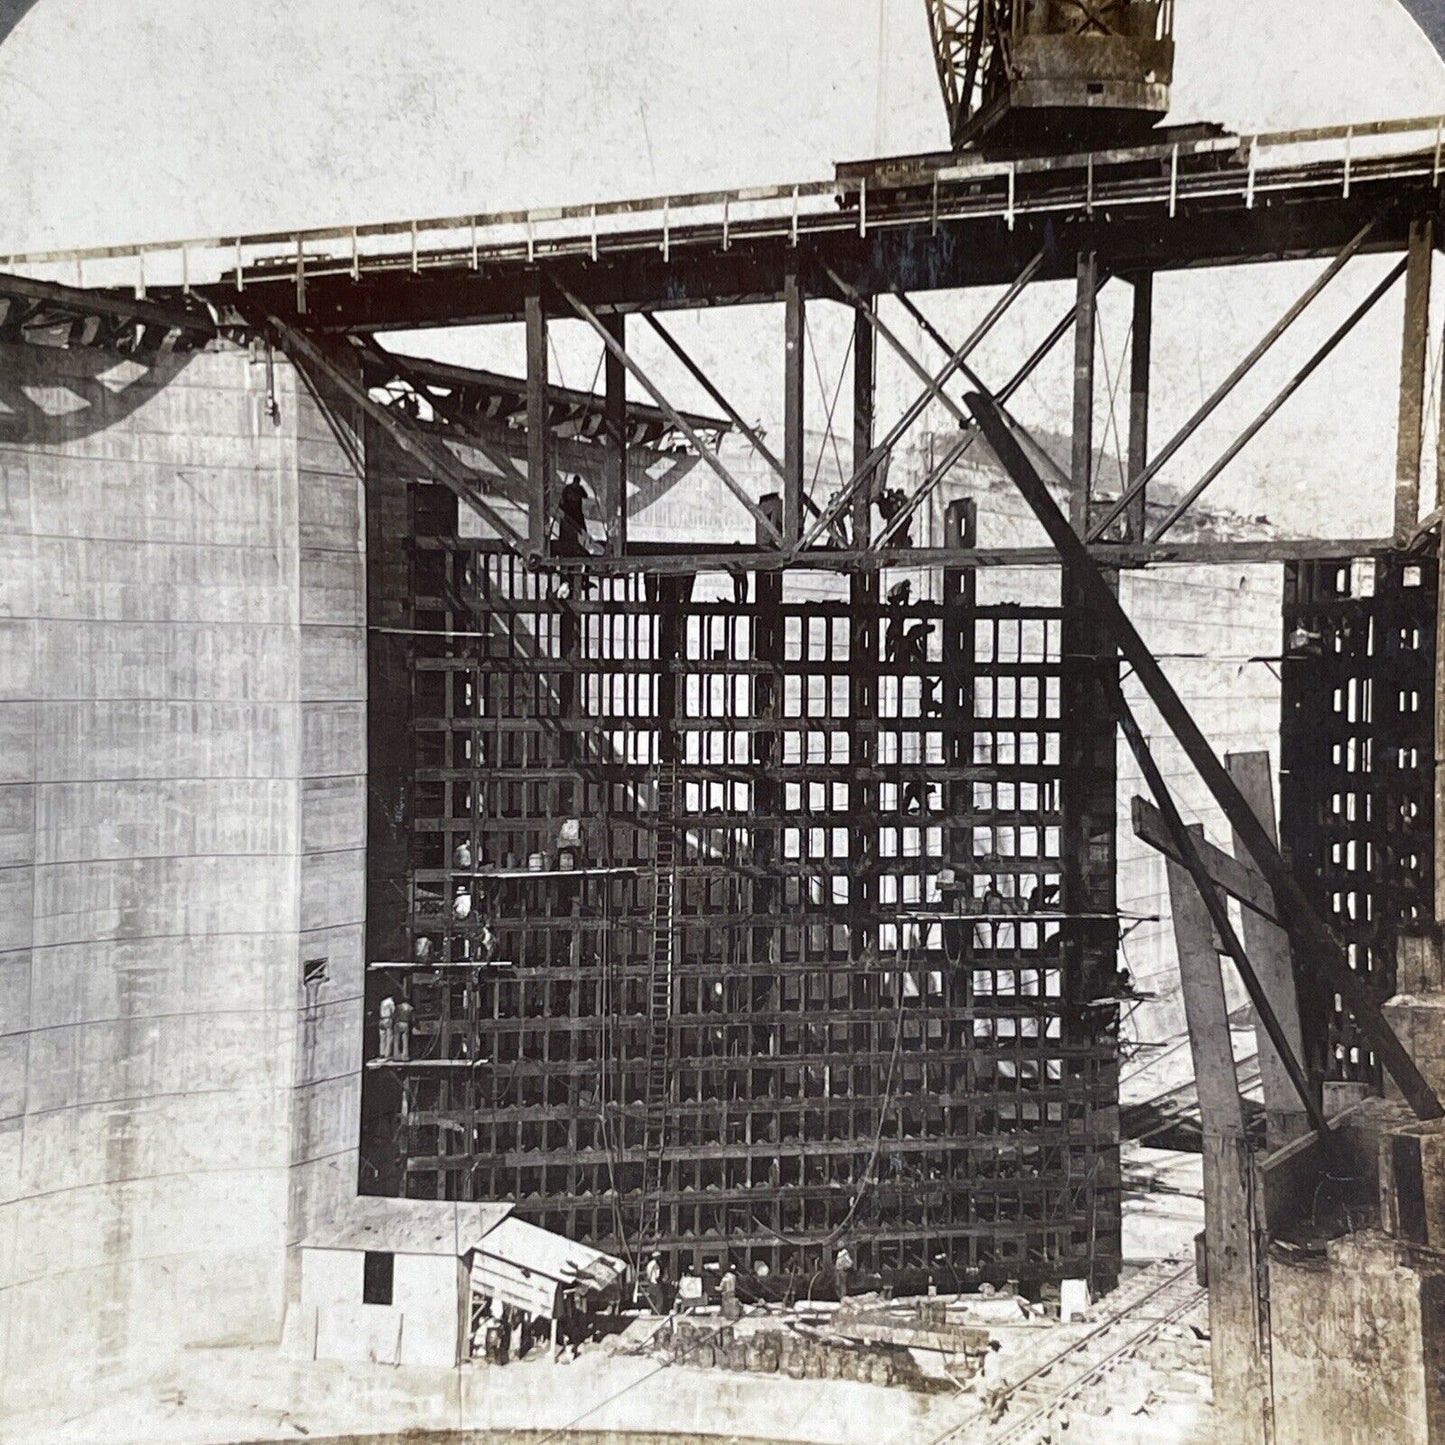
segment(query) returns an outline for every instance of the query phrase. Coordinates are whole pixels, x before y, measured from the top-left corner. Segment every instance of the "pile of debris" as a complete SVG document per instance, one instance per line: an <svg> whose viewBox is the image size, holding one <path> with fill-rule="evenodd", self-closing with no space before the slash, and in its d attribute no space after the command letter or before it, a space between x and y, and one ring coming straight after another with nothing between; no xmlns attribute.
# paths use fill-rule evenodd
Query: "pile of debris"
<svg viewBox="0 0 1445 1445"><path fill-rule="evenodd" d="M906 1345L887 1343L871 1343L817 1333L768 1320L725 1323L719 1321L678 1318L667 1321L654 1337L653 1347L672 1363L766 1374L783 1374L795 1379L837 1379L926 1390L934 1388Z"/></svg>

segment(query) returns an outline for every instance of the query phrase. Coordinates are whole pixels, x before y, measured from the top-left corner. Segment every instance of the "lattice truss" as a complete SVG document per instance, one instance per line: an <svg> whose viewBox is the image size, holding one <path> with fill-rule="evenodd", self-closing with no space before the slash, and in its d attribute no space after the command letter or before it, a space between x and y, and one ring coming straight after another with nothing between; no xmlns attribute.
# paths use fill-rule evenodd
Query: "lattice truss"
<svg viewBox="0 0 1445 1445"><path fill-rule="evenodd" d="M1285 655L1282 669L1281 836L1302 883L1346 947L1348 960L1382 1002L1395 991L1397 941L1401 928L1424 923L1433 911L1433 676L1437 569L1396 553L1354 562L1291 563L1286 566L1284 613ZM1380 1062L1336 996L1300 992L1309 1065L1323 1079L1380 1083Z"/></svg>
<svg viewBox="0 0 1445 1445"><path fill-rule="evenodd" d="M1071 788L1065 777L1063 619L1056 606L975 606L972 573L924 571L878 579L799 571L707 578L595 579L583 595L442 527L414 544L409 659L414 756L404 908L390 880L373 878L372 945L383 987L406 987L416 1010L411 1062L374 1068L368 1078L369 1152L411 1196L514 1199L525 1216L572 1237L623 1250L656 1245L678 1266L720 1258L781 1274L816 1268L844 1236L865 1271L1027 1279L1118 1272L1116 1006L1090 1002L1112 979L1116 927L1083 924L1062 911L1079 885L1061 860Z"/></svg>

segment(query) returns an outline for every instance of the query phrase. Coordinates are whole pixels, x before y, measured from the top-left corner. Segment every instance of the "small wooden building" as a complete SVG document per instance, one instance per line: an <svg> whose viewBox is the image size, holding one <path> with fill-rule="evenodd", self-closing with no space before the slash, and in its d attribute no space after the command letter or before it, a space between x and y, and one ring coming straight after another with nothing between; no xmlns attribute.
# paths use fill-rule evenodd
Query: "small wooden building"
<svg viewBox="0 0 1445 1445"><path fill-rule="evenodd" d="M471 1256L474 1246L510 1214L511 1205L365 1197L356 1199L346 1219L303 1240L299 1300L289 1309L283 1350L295 1358L451 1367L466 1355L471 1286Z"/></svg>

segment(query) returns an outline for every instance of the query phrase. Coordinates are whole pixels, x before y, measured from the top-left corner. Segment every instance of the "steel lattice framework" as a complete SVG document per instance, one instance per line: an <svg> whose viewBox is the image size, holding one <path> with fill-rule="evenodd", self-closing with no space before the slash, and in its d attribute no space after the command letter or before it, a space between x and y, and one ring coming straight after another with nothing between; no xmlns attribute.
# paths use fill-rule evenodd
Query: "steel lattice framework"
<svg viewBox="0 0 1445 1445"><path fill-rule="evenodd" d="M1106 696L1072 655L1088 651L1058 605L977 606L972 571L934 568L907 602L889 598L890 573L853 579L803 570L738 575L732 601L701 595L692 578L605 578L575 597L504 550L458 535L455 504L373 435L368 440L374 604L391 621L373 646L372 753L387 760L374 792L370 929L373 995L404 989L417 1009L412 1060L379 1063L368 1076L369 1161L390 1187L420 1198L514 1198L523 1214L571 1236L625 1251L659 1246L675 1270L722 1258L782 1278L823 1268L845 1232L861 1268L892 1281L1115 1278L1119 1264L1112 748L1090 721ZM560 867L558 835L568 819L583 820L582 839ZM664 885L670 947L657 948Z"/></svg>
<svg viewBox="0 0 1445 1445"><path fill-rule="evenodd" d="M452 1198L502 1197L565 1231L626 1247L657 1242L682 1265L731 1246L776 1272L815 1267L845 1231L861 1263L901 1281L943 1267L965 1277L1109 1276L1118 1261L1113 722L1122 724L1173 841L1264 1019L1284 1038L1139 727L1117 694L1117 657L1126 656L1273 893L1294 946L1305 1010L1338 996L1328 1042L1375 1053L1423 1119L1441 1109L1348 953L1289 868L1119 604L1107 569L1143 563L1410 553L1440 522L1419 517L1431 266L1439 230L1445 123L1436 118L1238 138L1201 126L1106 150L896 158L843 167L830 182L18 258L50 278L0 277L15 325L140 338L148 348L237 333L285 349L323 404L365 415L371 641L370 1008L402 988L415 999L417 1056L367 1069L364 1186ZM1166 535L1359 322L1404 278L1395 522L1388 539L1177 541ZM1171 270L1284 259L1321 261L1298 297L1170 438L1148 435L1154 277ZM1354 258L1382 252L1398 261L1213 464L1162 508L1150 485ZM780 440L765 438L661 320L668 310L765 303L783 351ZM844 306L854 322L852 464L836 497L811 509L805 462L809 305ZM982 435L1049 536L1047 548L983 548L955 513L939 547L911 548L906 529ZM1119 489L1101 487L1094 434L1098 294L1111 283L1133 294L1127 455ZM525 369L513 379L406 361L374 342L385 331L522 321ZM1066 337L1074 349L1068 465L1021 440L1008 400ZM1030 286L1068 280L1073 304L1005 376L980 378L970 359L998 320ZM670 478L707 475L717 535L639 538L656 462ZM555 387L548 365L551 320L584 325L601 345L598 394ZM1059 601L979 606L975 569L1003 563L1051 567ZM930 407L957 431L907 494L884 483L898 444ZM986 68L976 8L934 9L966 105ZM968 337L945 336L917 304L928 291L1004 287ZM632 339L645 325L711 403L709 415L680 409ZM920 387L893 420L876 416L875 357L886 348ZM1363 839L1421 863L1424 809L1408 831ZM1290 1082L1321 1129L1318 1090L1291 1054ZM732 600L694 596L698 575L722 573ZM749 446L758 468L741 476L722 439ZM560 867L563 824L591 829ZM572 472L588 479L592 513L578 512ZM913 598L891 592L901 567L916 581Z"/></svg>

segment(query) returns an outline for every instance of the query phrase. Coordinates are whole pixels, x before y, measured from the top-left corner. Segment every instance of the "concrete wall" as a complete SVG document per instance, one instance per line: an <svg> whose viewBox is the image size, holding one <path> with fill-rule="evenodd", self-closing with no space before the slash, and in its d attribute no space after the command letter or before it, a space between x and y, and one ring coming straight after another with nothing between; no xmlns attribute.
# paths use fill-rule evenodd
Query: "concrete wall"
<svg viewBox="0 0 1445 1445"><path fill-rule="evenodd" d="M342 876L363 845L363 650L358 482L288 368L276 368L280 425L265 415L266 368L236 349L140 364L99 351L0 347L0 1357L0 1406L57 1387L68 1364L87 1375L194 1342L274 1340L280 1333L288 1242L304 1230L312 1202L351 1190L355 1176L355 1100L344 1097L358 1064L361 891ZM300 961L330 957L316 1009L304 1010Z"/></svg>
<svg viewBox="0 0 1445 1445"><path fill-rule="evenodd" d="M1438 1375L1445 1321L1442 1315L1439 1267L1425 1273L1405 1262L1393 1241L1379 1235L1355 1235L1329 1243L1327 1260L1294 1266L1273 1258L1268 1269L1273 1347L1272 1371L1278 1445L1356 1445L1376 1441L1420 1445L1445 1439Z"/></svg>
<svg viewBox="0 0 1445 1445"><path fill-rule="evenodd" d="M325 412L288 371L295 418L298 515L298 647L300 877L297 921L299 961L294 977L296 1045L288 1242L294 1245L325 1221L335 1222L356 1194L365 977L366 777L366 612L363 469L353 464L362 447L360 419L329 397ZM325 960L326 982L308 994L302 983L306 960Z"/></svg>

